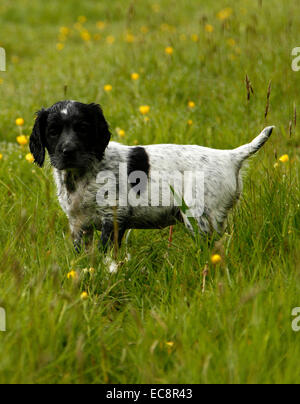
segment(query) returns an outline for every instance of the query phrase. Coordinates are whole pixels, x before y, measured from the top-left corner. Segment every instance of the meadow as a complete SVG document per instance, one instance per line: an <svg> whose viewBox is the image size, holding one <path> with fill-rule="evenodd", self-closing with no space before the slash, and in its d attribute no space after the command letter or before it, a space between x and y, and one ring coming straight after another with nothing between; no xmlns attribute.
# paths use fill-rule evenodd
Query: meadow
<svg viewBox="0 0 300 404"><path fill-rule="evenodd" d="M299 383L300 335L292 330L292 308L300 306L300 134L297 125L297 111L300 89L300 73L292 70L292 49L298 46L300 19L299 0L214 0L116 0L80 1L2 0L0 7L0 45L7 53L7 72L0 72L0 306L6 310L7 332L0 332L0 383ZM251 162L245 173L245 190L242 200L230 216L225 236L211 247L205 239L193 238L181 225L175 226L172 246L168 246L169 231L133 231L119 253L117 273L110 274L106 264L95 245L91 252L78 255L74 252L66 218L58 205L49 162L43 170L32 164L28 143L36 111L64 98L100 103L109 122L114 140L130 145L156 143L196 144L223 149L234 148L250 141L266 126L275 124L276 130L267 145ZM220 255L221 261L214 265L210 257Z"/></svg>

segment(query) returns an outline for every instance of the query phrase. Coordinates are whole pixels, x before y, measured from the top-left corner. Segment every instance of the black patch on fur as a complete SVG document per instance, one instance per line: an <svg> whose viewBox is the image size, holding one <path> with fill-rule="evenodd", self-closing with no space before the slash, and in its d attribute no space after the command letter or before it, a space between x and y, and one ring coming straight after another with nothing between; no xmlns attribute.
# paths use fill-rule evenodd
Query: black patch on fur
<svg viewBox="0 0 300 404"><path fill-rule="evenodd" d="M66 180L65 182L66 188L69 193L74 193L76 190L76 182L75 184L76 179L74 177L73 173L69 172L68 172L66 176Z"/></svg>
<svg viewBox="0 0 300 404"><path fill-rule="evenodd" d="M143 147L136 147L130 151L128 163L128 176L134 172L142 172L146 174L147 178L149 177L150 168L149 157L147 153ZM139 182L135 183L131 183L131 187L137 186Z"/></svg>

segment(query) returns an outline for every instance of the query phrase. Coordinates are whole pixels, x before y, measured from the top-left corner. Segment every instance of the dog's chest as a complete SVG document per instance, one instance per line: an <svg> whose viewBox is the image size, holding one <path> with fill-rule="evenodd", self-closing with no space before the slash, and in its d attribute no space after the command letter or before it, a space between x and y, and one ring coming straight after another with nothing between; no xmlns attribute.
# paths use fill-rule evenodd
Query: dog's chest
<svg viewBox="0 0 300 404"><path fill-rule="evenodd" d="M87 217L91 218L94 214L96 209L95 204L95 191L93 188L93 182L89 177L78 178L72 173L57 173L56 171L55 175L56 186L57 184L58 197L60 204L69 219L76 218L82 218L83 222Z"/></svg>

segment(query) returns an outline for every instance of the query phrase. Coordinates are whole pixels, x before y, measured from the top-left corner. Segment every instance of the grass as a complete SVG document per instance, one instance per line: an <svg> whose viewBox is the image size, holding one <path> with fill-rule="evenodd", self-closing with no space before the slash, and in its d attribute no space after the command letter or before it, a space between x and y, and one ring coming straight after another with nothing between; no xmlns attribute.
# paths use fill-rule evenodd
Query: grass
<svg viewBox="0 0 300 404"><path fill-rule="evenodd" d="M289 132L300 90L299 73L293 73L291 51L297 44L300 19L297 0L226 1L234 13L223 22L216 16L224 7L224 1L145 0L141 2L128 0L48 2L33 0L2 0L0 8L1 42L7 53L7 72L0 72L0 167L0 304L7 312L7 333L0 333L0 383L299 383L300 336L291 329L291 310L300 304L300 244L299 131L293 122L291 136ZM97 250L77 256L73 251L66 218L58 206L49 163L43 171L25 161L29 146L20 147L15 141L19 131L15 124L16 117L24 117L24 135L30 135L35 111L64 98L101 103L111 126L114 139L127 144L168 143L193 143L216 148L233 148L252 140L265 125L274 124L277 128L271 140L252 162L247 172L244 197L230 218L226 235L221 243L209 248L205 240L193 240L181 226L176 227L172 247L168 250L168 231L134 231L120 252L120 270L111 275ZM203 294L203 269L213 253L222 254L222 264L215 267L210 265ZM248 103L245 79L247 73L255 93ZM268 86L272 79L269 116L264 118ZM151 106L148 123L138 111L141 105ZM284 153L290 155L289 163L273 166ZM67 39L58 37L62 26L72 29ZM73 28L79 15L88 18L82 27ZM80 34L85 29L91 34L92 40L84 41ZM78 272L78 279L66 279L71 268ZM116 128L124 129L126 135L120 139ZM133 72L140 73L139 81L130 79ZM84 273L83 268L95 268L94 274ZM88 292L88 299L81 301L80 296L83 291ZM172 46L173 55L167 55L164 48ZM96 27L98 21L106 22L103 30ZM213 25L213 33L206 32L206 24ZM107 83L113 87L108 94L103 89ZM188 101L196 102L195 109L188 108ZM62 51L57 49L57 43L65 43ZM127 251L132 260L125 261Z"/></svg>

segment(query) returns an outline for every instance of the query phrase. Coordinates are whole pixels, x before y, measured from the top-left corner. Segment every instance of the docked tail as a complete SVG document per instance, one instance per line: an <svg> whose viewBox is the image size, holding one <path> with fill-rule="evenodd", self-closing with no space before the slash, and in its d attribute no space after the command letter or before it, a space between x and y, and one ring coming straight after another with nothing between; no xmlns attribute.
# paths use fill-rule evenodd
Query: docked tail
<svg viewBox="0 0 300 404"><path fill-rule="evenodd" d="M235 157L237 162L240 166L241 167L244 161L259 151L268 140L273 132L274 126L272 126L264 129L260 135L256 138L249 144L240 147L232 151Z"/></svg>

